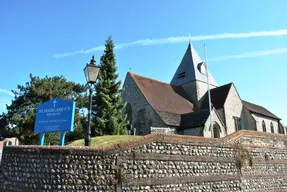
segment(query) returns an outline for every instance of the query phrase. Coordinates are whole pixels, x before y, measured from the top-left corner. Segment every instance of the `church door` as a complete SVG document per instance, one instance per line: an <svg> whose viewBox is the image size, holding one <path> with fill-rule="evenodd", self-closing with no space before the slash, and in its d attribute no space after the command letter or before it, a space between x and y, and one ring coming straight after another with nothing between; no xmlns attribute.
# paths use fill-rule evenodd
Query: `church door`
<svg viewBox="0 0 287 192"><path fill-rule="evenodd" d="M216 122L213 126L213 132L214 138L220 138L220 127Z"/></svg>

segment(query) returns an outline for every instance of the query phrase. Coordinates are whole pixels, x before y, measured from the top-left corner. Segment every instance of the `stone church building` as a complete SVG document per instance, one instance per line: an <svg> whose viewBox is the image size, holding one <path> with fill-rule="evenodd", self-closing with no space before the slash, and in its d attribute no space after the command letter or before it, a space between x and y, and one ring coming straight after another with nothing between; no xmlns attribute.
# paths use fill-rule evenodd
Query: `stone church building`
<svg viewBox="0 0 287 192"><path fill-rule="evenodd" d="M205 64L201 59L191 44L189 44L183 58L170 83L166 83L129 72L126 76L122 92L123 101L127 104L126 113L130 122L130 127L134 130L136 135L145 135L155 131L159 131L170 132L178 134L211 137L211 130L214 137L223 137L239 130L244 129L275 133L285 134L285 130L283 126L280 122L281 119L265 108L261 106L242 100L234 84L218 85L214 78L206 69ZM208 73L212 110L212 131L210 128L210 117L208 97L207 73Z"/></svg>

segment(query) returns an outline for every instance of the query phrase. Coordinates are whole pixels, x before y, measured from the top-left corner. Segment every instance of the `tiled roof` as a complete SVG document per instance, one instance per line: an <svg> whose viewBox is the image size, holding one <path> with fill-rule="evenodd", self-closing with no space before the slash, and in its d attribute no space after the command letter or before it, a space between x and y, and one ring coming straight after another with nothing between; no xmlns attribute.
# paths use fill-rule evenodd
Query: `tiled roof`
<svg viewBox="0 0 287 192"><path fill-rule="evenodd" d="M161 112L159 111L157 112L158 114L165 123L166 125L171 126L179 127L181 129L192 128L202 126L204 125L206 121L209 116L209 110L207 109L200 109L200 110L190 113L180 115L180 114L171 113L167 112Z"/></svg>
<svg viewBox="0 0 287 192"><path fill-rule="evenodd" d="M232 83L231 83L224 85L210 90L211 100L212 105L217 109L223 107L229 92L232 85ZM201 109L202 108L208 108L208 94L206 93L203 100Z"/></svg>
<svg viewBox="0 0 287 192"><path fill-rule="evenodd" d="M166 125L171 126L179 127L181 122L181 116L182 115L168 112L157 111L157 112L160 117L164 122Z"/></svg>
<svg viewBox="0 0 287 192"><path fill-rule="evenodd" d="M269 111L265 108L261 106L255 104L242 100L243 105L250 111L254 113L255 113L265 116L273 118L278 119L280 120L281 119Z"/></svg>
<svg viewBox="0 0 287 192"><path fill-rule="evenodd" d="M177 86L173 86L167 83L162 82L145 77L131 73L129 73L146 99L150 105L154 108L155 111L160 112L165 112L177 114L182 114L189 113L194 111L194 105L188 100L186 95L184 91L181 87Z"/></svg>
<svg viewBox="0 0 287 192"><path fill-rule="evenodd" d="M200 126L204 125L206 121L209 116L209 110L207 109L201 109L194 112L186 114L181 115L181 128L191 128Z"/></svg>

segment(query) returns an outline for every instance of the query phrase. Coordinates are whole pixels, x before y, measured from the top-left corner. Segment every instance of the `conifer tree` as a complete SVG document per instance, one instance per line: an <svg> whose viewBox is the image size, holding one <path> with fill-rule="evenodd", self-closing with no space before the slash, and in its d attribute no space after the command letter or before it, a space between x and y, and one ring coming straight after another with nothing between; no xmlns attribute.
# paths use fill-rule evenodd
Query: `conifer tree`
<svg viewBox="0 0 287 192"><path fill-rule="evenodd" d="M122 82L117 80L118 77L114 49L114 44L110 36L106 41L104 53L101 58L101 67L96 86L96 93L94 106L95 108L95 131L106 135L116 134L117 135L126 133L126 128L128 123L126 117L122 113L125 106L122 102L121 91L120 86Z"/></svg>

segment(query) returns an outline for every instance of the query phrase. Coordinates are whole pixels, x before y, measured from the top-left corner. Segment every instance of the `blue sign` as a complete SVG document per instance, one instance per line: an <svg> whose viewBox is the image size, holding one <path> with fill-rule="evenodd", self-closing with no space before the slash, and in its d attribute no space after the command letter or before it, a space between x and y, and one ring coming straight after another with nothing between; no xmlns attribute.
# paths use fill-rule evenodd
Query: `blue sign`
<svg viewBox="0 0 287 192"><path fill-rule="evenodd" d="M35 123L34 132L36 132L40 133L40 145L44 145L44 137L46 132L61 132L61 140L60 145L64 146L64 140L66 131L73 131L75 107L75 102L58 98L55 98L38 105L36 115L36 119Z"/></svg>

